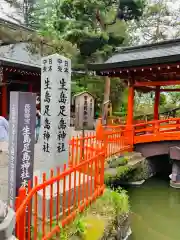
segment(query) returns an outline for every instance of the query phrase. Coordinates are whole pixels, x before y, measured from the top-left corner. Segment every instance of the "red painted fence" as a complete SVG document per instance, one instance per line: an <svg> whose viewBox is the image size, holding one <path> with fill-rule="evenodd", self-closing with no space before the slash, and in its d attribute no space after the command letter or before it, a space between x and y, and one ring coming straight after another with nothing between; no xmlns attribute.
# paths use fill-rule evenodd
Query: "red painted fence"
<svg viewBox="0 0 180 240"><path fill-rule="evenodd" d="M42 178L42 182L38 182L38 178L35 176L33 188L28 190L20 188L16 203L16 235L19 240L42 239L50 239L54 236L58 235L61 226L63 227L71 222L75 218L77 213L83 211L85 207L89 205L99 196L103 193L104 187L104 169L105 159L117 154L121 154L126 151L132 151L134 144L139 143L166 140L180 140L180 118L176 119L170 119L153 121L137 124L133 126L111 126L103 127L100 123L97 127L96 133L86 134L85 137L74 137L70 140L69 147L69 161L68 166L65 165L63 169L51 170L49 180L44 172Z"/></svg>
<svg viewBox="0 0 180 240"><path fill-rule="evenodd" d="M49 179L47 179L45 172L42 177L42 182L38 182L38 178L35 176L33 188L28 190L21 188L16 201L16 235L19 240L51 239L52 237L57 235L60 230L60 225L63 227L68 224L75 218L77 213L83 211L85 207L92 203L95 199L103 193L104 187L104 170L105 158L132 149L127 140L128 138L128 131L120 128L115 131L110 127L103 138L98 138L96 133L87 134L83 137L74 137L70 140L69 147L69 151L70 153L68 166L65 165L63 170L57 169L57 171L51 170ZM103 133L99 133L101 136ZM26 229L25 226L29 226Z"/></svg>
<svg viewBox="0 0 180 240"><path fill-rule="evenodd" d="M172 119L158 120L154 121L150 121L145 123L136 124L134 127L134 138L133 143L135 144L140 143L155 142L159 141L163 141L167 140L168 141L175 140L179 140L180 138L180 118L170 118Z"/></svg>
<svg viewBox="0 0 180 240"><path fill-rule="evenodd" d="M146 122L130 126L125 125L117 126L111 126L103 127L101 124L97 125L96 133L87 134L83 137L79 136L70 140L69 147L69 161L68 166L64 166L63 170L57 169L57 171L51 170L49 180L44 172L42 178L42 182L38 182L38 178L35 176L33 188L28 190L20 188L16 203L16 235L19 240L23 240L52 239L52 237L58 235L61 226L63 227L71 222L75 218L77 213L83 211L85 207L89 205L99 196L103 193L104 187L104 169L105 159L117 154L121 154L126 151L132 151L134 144L139 143L167 140L180 140L180 118L176 119L170 119Z"/></svg>
<svg viewBox="0 0 180 240"><path fill-rule="evenodd" d="M75 218L77 213L83 211L85 207L89 205L94 200L103 193L104 187L104 153L99 153L87 160L82 162L76 166L66 169L66 165L61 173L58 168L55 176L53 170L51 170L50 180L46 180L46 174L43 174L43 181L39 185L37 176L35 177L33 189L29 190L27 197L26 194L26 190L22 188L19 191L19 195L16 202L17 206L16 219L16 235L19 240L25 240L50 239L60 231L60 225L63 227ZM33 209L33 213L31 217L31 207ZM28 229L24 227L28 225Z"/></svg>

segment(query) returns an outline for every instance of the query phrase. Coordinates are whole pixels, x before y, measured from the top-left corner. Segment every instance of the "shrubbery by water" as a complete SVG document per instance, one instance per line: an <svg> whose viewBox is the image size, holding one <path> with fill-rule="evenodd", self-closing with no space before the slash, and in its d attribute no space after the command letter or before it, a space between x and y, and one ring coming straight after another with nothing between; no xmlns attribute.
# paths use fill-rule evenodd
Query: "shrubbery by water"
<svg viewBox="0 0 180 240"><path fill-rule="evenodd" d="M109 235L115 234L116 229L118 224L121 224L120 221L122 222L128 217L130 209L128 196L125 190L119 188L115 190L106 189L103 195L98 199L94 202L92 204L87 210L78 216L74 222L65 228L61 229L60 238L62 240L74 239L79 240L83 239L84 240L97 240L102 239L104 240L109 239Z"/></svg>

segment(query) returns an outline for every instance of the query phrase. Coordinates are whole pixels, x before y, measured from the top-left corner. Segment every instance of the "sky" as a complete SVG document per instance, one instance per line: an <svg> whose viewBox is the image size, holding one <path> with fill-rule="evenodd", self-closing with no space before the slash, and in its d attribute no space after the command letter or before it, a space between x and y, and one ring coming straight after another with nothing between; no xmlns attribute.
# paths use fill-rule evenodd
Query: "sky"
<svg viewBox="0 0 180 240"><path fill-rule="evenodd" d="M12 18L16 18L22 21L23 20L21 16L20 17L20 12L18 15L14 8L11 7L8 3L3 0L0 0L0 18L4 18L2 19L7 20L17 23L19 21L16 21Z"/></svg>

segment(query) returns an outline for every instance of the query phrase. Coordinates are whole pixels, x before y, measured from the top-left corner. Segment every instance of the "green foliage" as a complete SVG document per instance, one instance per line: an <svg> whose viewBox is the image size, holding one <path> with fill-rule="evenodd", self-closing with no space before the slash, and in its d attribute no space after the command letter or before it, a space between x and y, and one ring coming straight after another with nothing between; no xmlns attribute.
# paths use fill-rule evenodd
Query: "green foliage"
<svg viewBox="0 0 180 240"><path fill-rule="evenodd" d="M70 239L68 237L68 233L67 235L66 229L62 228L61 227L60 234L60 240L66 240Z"/></svg>
<svg viewBox="0 0 180 240"><path fill-rule="evenodd" d="M127 164L128 160L127 158L123 157L118 157L120 158L116 158L112 160L109 164L110 169L111 168L115 168L119 166L123 166Z"/></svg>
<svg viewBox="0 0 180 240"><path fill-rule="evenodd" d="M160 99L159 104L162 105L166 105L167 102L167 98L165 94L161 93L160 95Z"/></svg>
<svg viewBox="0 0 180 240"><path fill-rule="evenodd" d="M101 105L103 100L104 94L104 80L102 77L86 75L76 75L71 77L73 82L72 87L72 95L73 95L82 91L88 90L91 93L95 96L96 96L96 105ZM123 94L124 90L124 86L121 80L117 78L114 78L111 82L111 87L110 102L111 100L113 106L113 110L120 109L123 104L124 100L124 96Z"/></svg>
<svg viewBox="0 0 180 240"><path fill-rule="evenodd" d="M103 60L113 52L115 48L122 44L123 41L126 36L125 31L125 25L122 21L119 29L119 20L127 20L138 19L142 14L144 7L144 0L130 0L126 1L112 0L82 0L84 1L76 0L66 0L62 1L58 0L41 0L33 6L31 17L31 22L39 31L42 35L47 36L56 37L70 42L78 47L81 56L87 60L88 56L88 61L92 61L100 59ZM112 29L112 25L117 25L117 28Z"/></svg>
<svg viewBox="0 0 180 240"><path fill-rule="evenodd" d="M113 112L113 116L120 117L124 117L126 114L126 112L124 111L120 111L122 112Z"/></svg>
<svg viewBox="0 0 180 240"><path fill-rule="evenodd" d="M109 227L116 228L118 218L119 220L121 216L128 215L130 210L129 199L127 192L119 188L114 190L106 189L103 195L94 201L91 206L83 212L77 216L73 222L69 225L64 228L60 225L60 233L59 238L62 240L75 239L82 240L80 239L87 240L97 240L102 238ZM96 230L98 225L98 231Z"/></svg>
<svg viewBox="0 0 180 240"><path fill-rule="evenodd" d="M121 11L119 11L118 17L121 19L125 19L123 20L128 21L133 19L140 20L138 19L142 16L146 1L144 0L120 0L119 7Z"/></svg>
<svg viewBox="0 0 180 240"><path fill-rule="evenodd" d="M118 188L111 192L112 201L116 214L118 215L126 213L130 212L129 211L129 198L126 191L119 187L120 188Z"/></svg>
<svg viewBox="0 0 180 240"><path fill-rule="evenodd" d="M80 215L76 217L73 223L75 230L74 235L81 236L85 234L86 234L87 225L86 224L83 218L82 219L82 215Z"/></svg>
<svg viewBox="0 0 180 240"><path fill-rule="evenodd" d="M137 94L136 92L135 99L135 111L134 118L137 119L144 119L151 120L153 119L154 109L154 94L149 93L147 94ZM160 114L161 115L166 112L171 111L174 109L179 107L180 97L180 92L170 92L166 93L161 93L160 96L159 112ZM179 88L179 86L171 86L172 90L173 89ZM163 88L170 88L170 86L166 87Z"/></svg>
<svg viewBox="0 0 180 240"><path fill-rule="evenodd" d="M76 217L74 221L72 222L70 226L67 226L63 228L61 224L59 224L60 229L60 233L59 236L61 240L67 240L72 236L76 236L83 237L85 235L87 227L85 220L84 222L84 217L86 214L86 212L85 211L85 215L81 214L76 215ZM55 226L56 226L56 223L52 224Z"/></svg>
<svg viewBox="0 0 180 240"><path fill-rule="evenodd" d="M129 179L129 175L133 170L134 169L129 166L125 165L124 166L120 166L115 168L110 168L114 170L113 172L109 171L105 171L104 180L104 181L107 186L111 186L116 185L120 182L121 182L125 181Z"/></svg>
<svg viewBox="0 0 180 240"><path fill-rule="evenodd" d="M56 5L56 17L53 24L55 31L62 35L62 38L66 40L71 42L72 44L76 44L80 52L81 56L87 60L88 56L88 61L93 59L93 54L97 54L98 51L99 58L103 58L112 53L115 47L123 43L124 37L125 32L120 36L113 32L110 33L106 32L105 21L106 17L113 8L117 6L117 2L105 1L86 0L82 1L76 0L72 1L70 0L66 0Z"/></svg>
<svg viewBox="0 0 180 240"><path fill-rule="evenodd" d="M140 165L129 174L129 181L138 181L145 180L149 178L149 171L148 162L146 161L144 161L140 163Z"/></svg>
<svg viewBox="0 0 180 240"><path fill-rule="evenodd" d="M119 180L122 179L126 179L129 177L127 176L128 174L132 169L128 166L121 166L119 167L118 168L117 173L117 177Z"/></svg>
<svg viewBox="0 0 180 240"><path fill-rule="evenodd" d="M111 215L118 216L129 213L130 207L129 202L129 198L126 191L119 187L119 188L111 190L109 189L106 190L104 194L99 200L99 202L97 199L97 202L94 207L98 209L99 207L99 211L108 216L108 214Z"/></svg>
<svg viewBox="0 0 180 240"><path fill-rule="evenodd" d="M62 0L40 0L33 6L29 20L34 27L38 30L39 34L49 39L53 46L53 50L50 48L45 46L43 49L44 54L48 54L50 51L57 52L71 58L72 60L72 67L75 69L82 69L87 73L87 64L93 62L102 62L112 55L117 47L122 45L127 38L126 29L126 23L121 20L129 21L127 20L137 19L141 16L144 6L144 0L130 0L126 1L112 0L82 0ZM97 97L97 102L102 104L104 88L104 82L98 77L87 76L86 77L82 76L74 76L73 79L77 86L73 85L73 93L78 93L80 89L87 90ZM124 98L123 91L124 86L119 79L114 79L111 83L111 100L113 108L113 111L119 110L126 105L123 102L122 98ZM97 83L93 83L95 79Z"/></svg>
<svg viewBox="0 0 180 240"><path fill-rule="evenodd" d="M108 189L107 188L102 197L100 198L92 205L91 210L93 212L96 210L99 214L103 216L104 215L108 216L109 214L111 217L112 213L114 215L119 215L130 212L129 211L129 199L126 191L120 188L112 190Z"/></svg>

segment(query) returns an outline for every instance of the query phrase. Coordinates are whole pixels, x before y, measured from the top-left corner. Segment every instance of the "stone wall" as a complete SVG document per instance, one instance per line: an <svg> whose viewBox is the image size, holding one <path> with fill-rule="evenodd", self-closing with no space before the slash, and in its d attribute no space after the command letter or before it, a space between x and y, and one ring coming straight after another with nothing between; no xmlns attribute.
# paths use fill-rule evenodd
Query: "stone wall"
<svg viewBox="0 0 180 240"><path fill-rule="evenodd" d="M155 166L150 159L143 159L143 160L131 174L129 174L128 178L128 182L139 182L143 180L147 180L148 179L156 174L156 170Z"/></svg>
<svg viewBox="0 0 180 240"><path fill-rule="evenodd" d="M101 239L102 240L123 240L128 239L128 237L131 233L130 222L128 214L123 216L117 216L116 220L115 218L112 224L112 222L110 223L109 224L104 232L104 234Z"/></svg>
<svg viewBox="0 0 180 240"><path fill-rule="evenodd" d="M155 175L156 174L156 170L154 165L151 160L147 158L148 159L144 159L144 161L142 163L142 171L144 171L144 178L145 180Z"/></svg>

